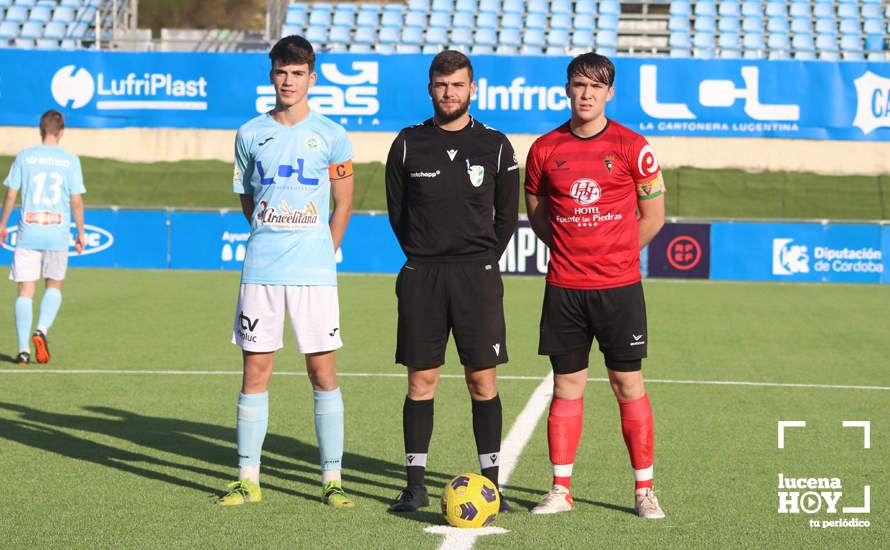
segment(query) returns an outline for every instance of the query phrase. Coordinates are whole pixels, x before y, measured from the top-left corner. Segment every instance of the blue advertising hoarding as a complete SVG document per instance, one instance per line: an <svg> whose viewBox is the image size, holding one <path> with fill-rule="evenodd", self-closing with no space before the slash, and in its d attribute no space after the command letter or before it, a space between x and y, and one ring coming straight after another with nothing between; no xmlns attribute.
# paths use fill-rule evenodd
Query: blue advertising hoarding
<svg viewBox="0 0 890 550"><path fill-rule="evenodd" d="M714 60L616 57L616 93L607 110L609 116L644 135L762 137L890 141L890 63L777 60ZM52 52L0 49L0 96L3 100L0 125L35 125L40 114L50 106L62 109L70 126L95 128L134 127L218 128L233 129L274 105L274 91L268 81L269 58L259 53L206 53ZM318 83L310 92L310 106L353 131L397 131L431 116L427 89L427 70L431 55L318 54ZM567 57L525 56L473 56L477 90L471 110L481 121L507 133L544 133L564 122L569 114L564 89Z"/></svg>
<svg viewBox="0 0 890 550"><path fill-rule="evenodd" d="M890 283L890 226L848 224L730 222L709 223L669 223L641 255L641 270L644 276L709 278L713 279L818 282ZM107 209L87 209L85 216L88 245L81 256L73 252L74 227L71 231L70 266L169 269L241 270L250 229L242 214L236 211L184 212L160 210L142 211ZM387 215L360 213L353 215L337 257L338 271L345 273L396 273L404 263L404 256L392 232ZM550 251L534 234L527 221L522 219L499 262L502 273L539 276L546 274ZM10 265L15 243L18 214L14 213L9 223L10 241L0 246L0 265Z"/></svg>
<svg viewBox="0 0 890 550"><path fill-rule="evenodd" d="M121 211L114 209L87 209L85 216L85 230L88 243L82 254L76 255L73 247L75 232L73 224L71 229L69 265L73 267L108 267L162 269L169 267L168 254L168 213L164 211ZM0 265L11 265L19 214L17 209L11 217L9 223L10 239L0 247Z"/></svg>
<svg viewBox="0 0 890 550"><path fill-rule="evenodd" d="M882 249L882 228L878 225L855 225L851 224L720 222L711 224L711 279L797 281L880 283L886 266Z"/></svg>

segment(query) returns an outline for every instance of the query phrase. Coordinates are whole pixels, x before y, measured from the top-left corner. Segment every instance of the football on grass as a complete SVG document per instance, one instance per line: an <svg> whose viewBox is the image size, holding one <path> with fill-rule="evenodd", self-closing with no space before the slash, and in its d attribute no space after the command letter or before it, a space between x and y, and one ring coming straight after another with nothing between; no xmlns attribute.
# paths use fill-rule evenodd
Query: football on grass
<svg viewBox="0 0 890 550"><path fill-rule="evenodd" d="M447 522L453 526L463 528L480 528L491 524L497 517L500 504L500 497L497 487L487 478L481 475L472 473L466 473L457 476L448 482L443 491L441 502L442 512Z"/></svg>

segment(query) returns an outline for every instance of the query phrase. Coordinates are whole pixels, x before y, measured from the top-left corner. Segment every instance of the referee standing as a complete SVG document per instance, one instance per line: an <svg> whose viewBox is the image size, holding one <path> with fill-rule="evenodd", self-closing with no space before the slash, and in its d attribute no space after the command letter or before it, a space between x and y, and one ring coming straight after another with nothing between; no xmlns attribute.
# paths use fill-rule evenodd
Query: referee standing
<svg viewBox="0 0 890 550"><path fill-rule="evenodd" d="M390 508L390 512L412 512L430 503L424 479L433 424L434 398L450 330L453 334L472 401L473 428L482 474L498 485L502 413L496 382L496 365L508 362L503 304L503 285L497 263L514 231L518 215L519 173L514 151L505 135L476 121L468 112L470 100L476 89L471 61L459 51L442 51L431 62L428 88L434 111L433 118L402 130L393 143L386 164L387 205L391 226L407 259L397 278L398 322L396 361L408 368L408 393L402 406L407 485ZM511 511L510 506L502 499L500 512Z"/></svg>

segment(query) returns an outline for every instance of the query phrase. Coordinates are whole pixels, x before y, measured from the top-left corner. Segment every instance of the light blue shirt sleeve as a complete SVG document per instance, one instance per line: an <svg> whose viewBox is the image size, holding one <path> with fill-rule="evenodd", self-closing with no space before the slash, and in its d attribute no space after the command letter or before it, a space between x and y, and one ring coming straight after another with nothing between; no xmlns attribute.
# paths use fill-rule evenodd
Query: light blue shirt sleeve
<svg viewBox="0 0 890 550"><path fill-rule="evenodd" d="M253 194L253 188L251 183L251 179L253 172L253 164L251 160L249 140L241 130L239 130L235 141L235 155L233 177L233 192L239 194Z"/></svg>
<svg viewBox="0 0 890 550"><path fill-rule="evenodd" d="M335 133L331 147L331 156L330 163L335 164L344 162L353 158L353 152L351 143L346 132L342 128L337 132Z"/></svg>
<svg viewBox="0 0 890 550"><path fill-rule="evenodd" d="M69 191L71 195L81 195L87 193L84 185L82 169L79 157L72 155L72 163L70 173L70 180Z"/></svg>
<svg viewBox="0 0 890 550"><path fill-rule="evenodd" d="M22 176L21 155L17 155L11 167L8 175L4 183L5 186L11 189L17 190L21 188L22 184Z"/></svg>

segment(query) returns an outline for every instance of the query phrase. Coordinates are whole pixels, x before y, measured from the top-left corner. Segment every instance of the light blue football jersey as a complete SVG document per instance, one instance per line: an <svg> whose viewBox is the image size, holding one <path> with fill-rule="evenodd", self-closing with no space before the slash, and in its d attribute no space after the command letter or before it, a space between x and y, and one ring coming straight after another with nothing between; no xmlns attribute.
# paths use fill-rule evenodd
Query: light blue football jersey
<svg viewBox="0 0 890 550"><path fill-rule="evenodd" d="M65 251L69 250L71 216L70 211L70 195L85 194L85 190L79 157L57 146L40 145L21 151L17 156L4 183L5 186L20 191L22 211L16 236L16 246L36 250Z"/></svg>
<svg viewBox="0 0 890 550"><path fill-rule="evenodd" d="M328 166L352 160L352 146L343 127L320 114L311 111L306 118L292 127L282 125L266 114L255 117L240 128L236 136L233 191L239 194L252 194L255 206L241 280L242 284L306 285L336 285L336 263L329 223L331 185Z"/></svg>

